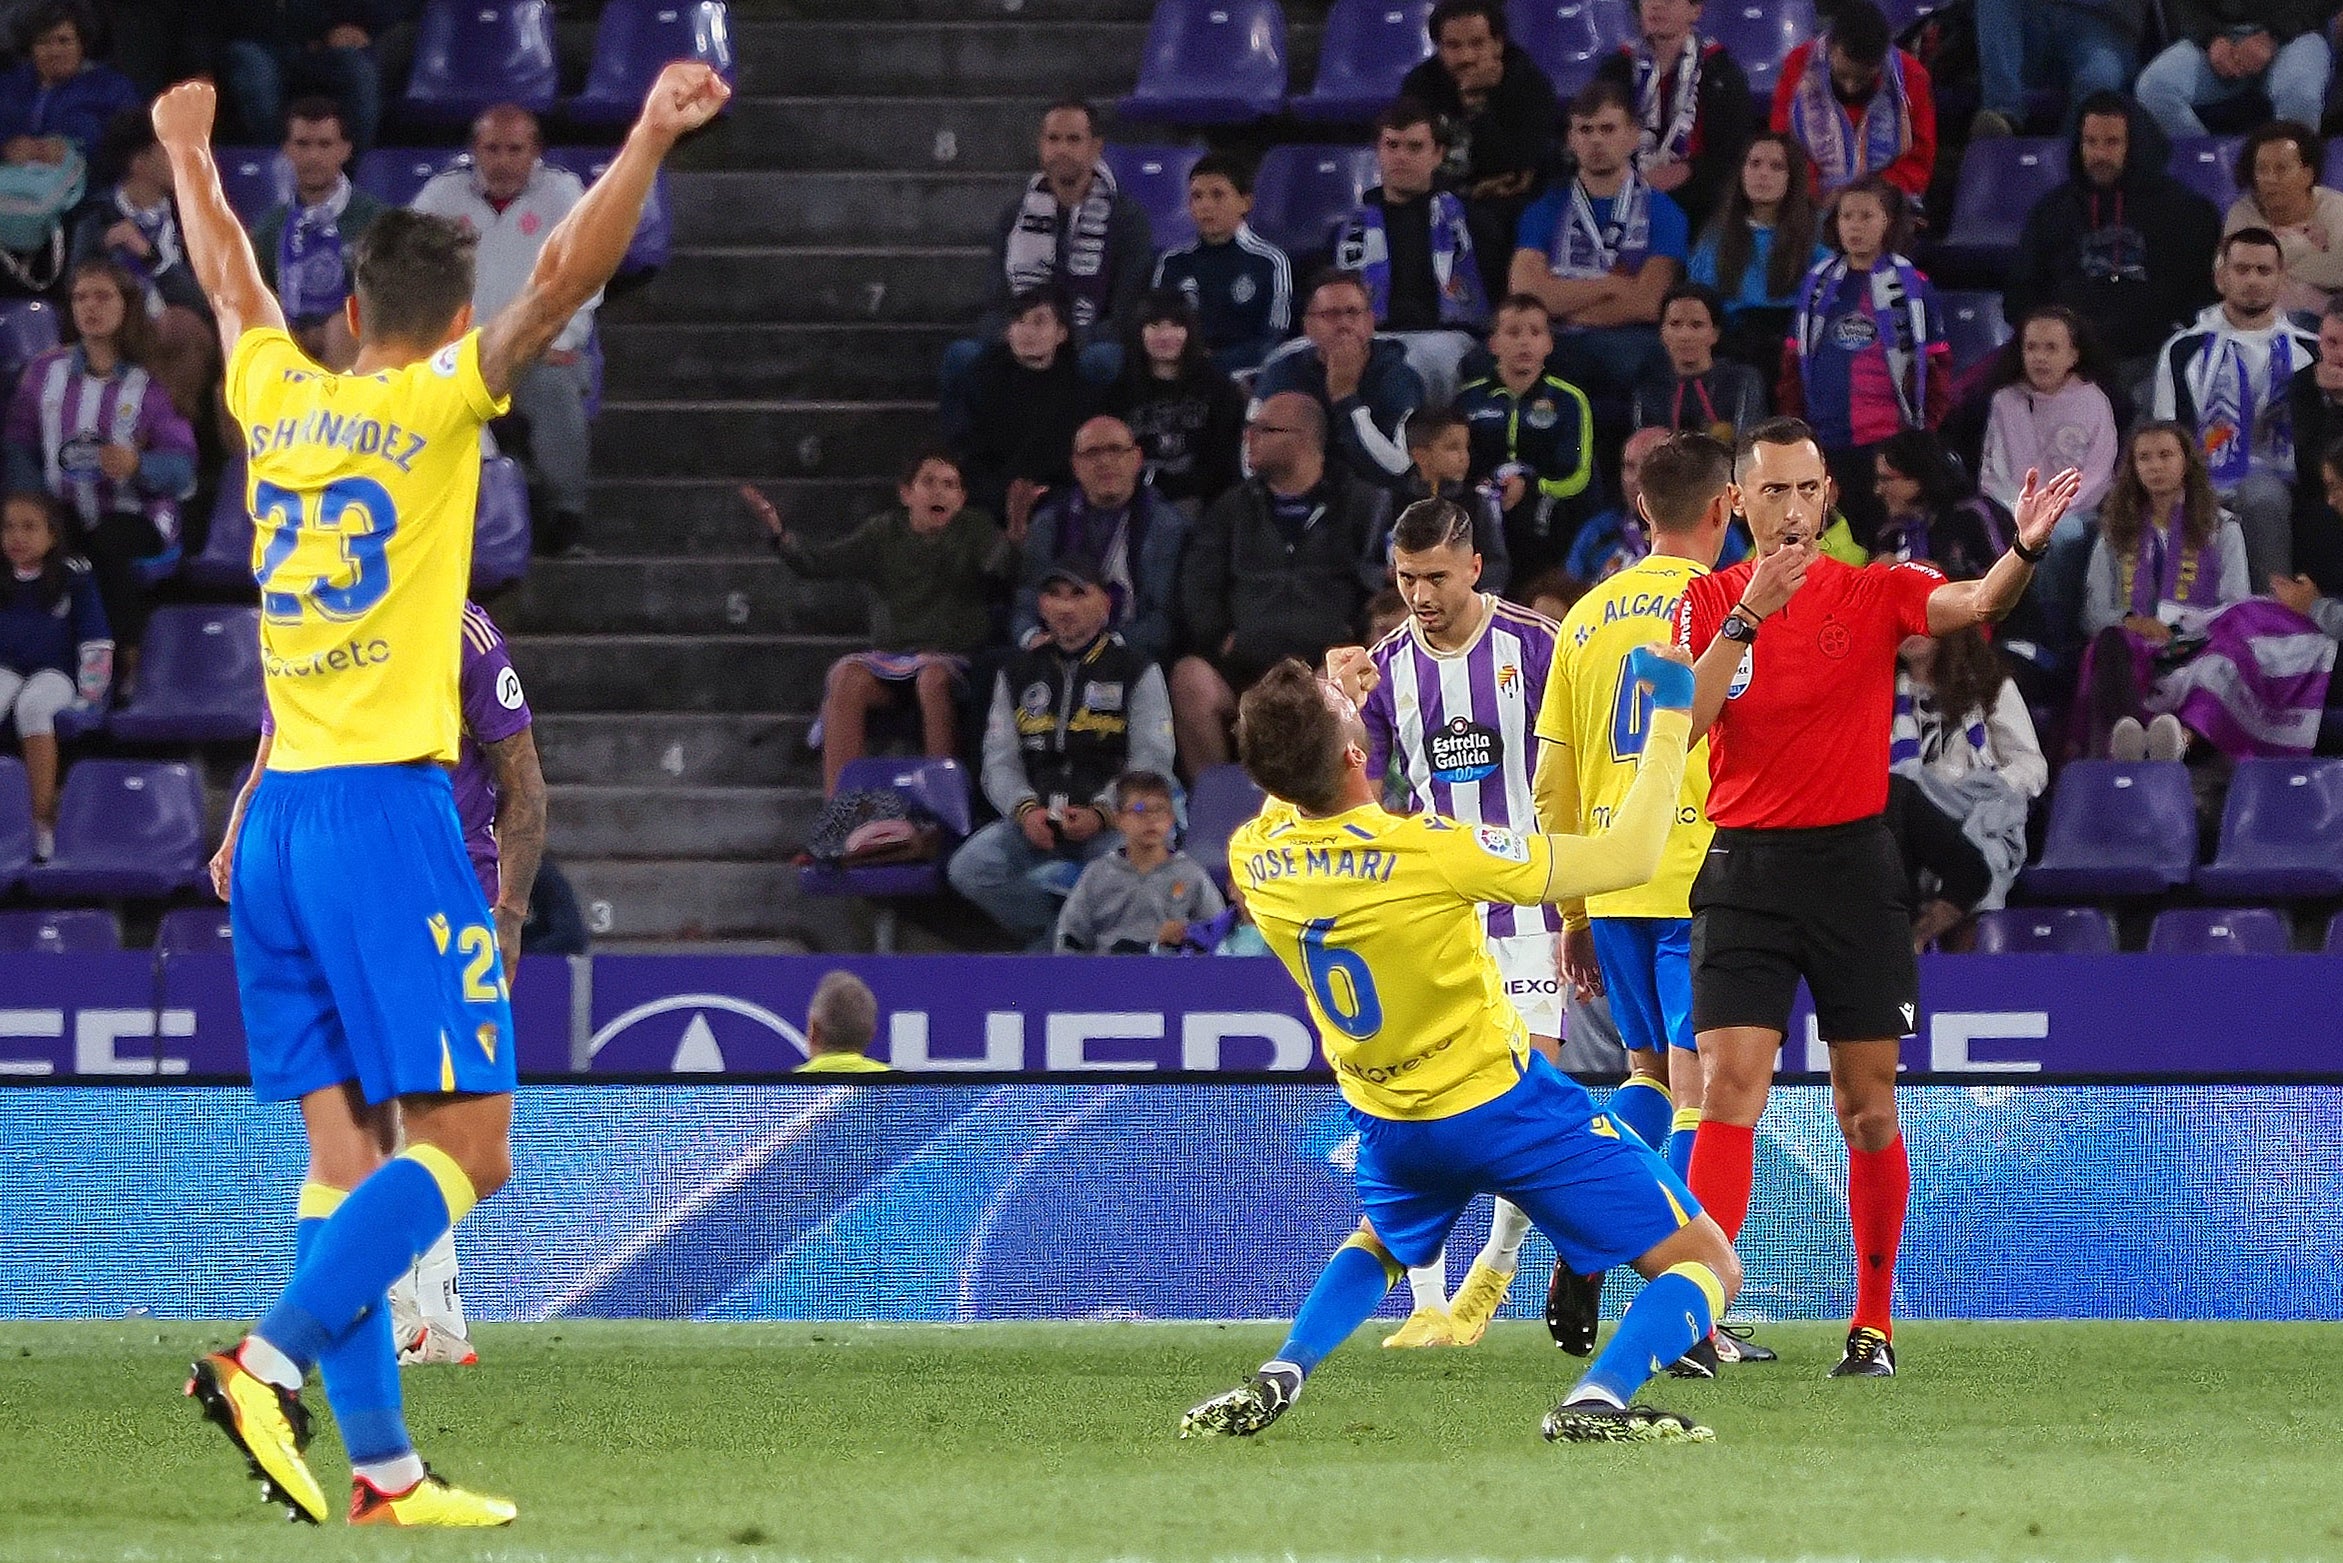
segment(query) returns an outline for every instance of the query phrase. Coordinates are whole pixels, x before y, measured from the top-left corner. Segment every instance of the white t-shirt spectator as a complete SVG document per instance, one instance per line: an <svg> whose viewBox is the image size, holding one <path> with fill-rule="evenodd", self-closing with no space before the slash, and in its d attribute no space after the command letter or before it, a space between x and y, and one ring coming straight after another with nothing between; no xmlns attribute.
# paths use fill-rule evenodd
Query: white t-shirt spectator
<svg viewBox="0 0 2343 1563"><path fill-rule="evenodd" d="M478 239L473 307L476 321L485 323L521 292L552 229L583 197L583 185L575 174L539 161L519 196L500 210L483 195L477 172L467 166L444 171L430 180L413 200L412 210L458 221ZM552 345L553 352L575 352L585 347L602 294L598 292L565 326Z"/></svg>

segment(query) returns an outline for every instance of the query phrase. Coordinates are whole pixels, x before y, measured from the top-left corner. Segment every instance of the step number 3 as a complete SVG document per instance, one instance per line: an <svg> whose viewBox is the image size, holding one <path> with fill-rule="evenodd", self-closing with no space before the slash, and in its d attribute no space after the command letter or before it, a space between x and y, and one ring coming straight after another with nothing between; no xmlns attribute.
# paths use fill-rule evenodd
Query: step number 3
<svg viewBox="0 0 2343 1563"><path fill-rule="evenodd" d="M390 585L385 551L398 523L393 502L382 486L369 478L341 478L313 494L290 490L262 480L254 484L254 517L273 525L255 571L266 619L278 623L300 623L309 608L328 620L345 621L358 618L381 602ZM291 564L304 533L324 534L339 543L341 567L302 579L315 563Z"/></svg>
<svg viewBox="0 0 2343 1563"><path fill-rule="evenodd" d="M1322 1013L1343 1034L1354 1039L1367 1039L1379 1031L1384 1020L1375 983L1364 959L1354 951L1330 946L1327 942L1336 922L1332 917L1309 922L1302 931L1301 949L1312 992Z"/></svg>

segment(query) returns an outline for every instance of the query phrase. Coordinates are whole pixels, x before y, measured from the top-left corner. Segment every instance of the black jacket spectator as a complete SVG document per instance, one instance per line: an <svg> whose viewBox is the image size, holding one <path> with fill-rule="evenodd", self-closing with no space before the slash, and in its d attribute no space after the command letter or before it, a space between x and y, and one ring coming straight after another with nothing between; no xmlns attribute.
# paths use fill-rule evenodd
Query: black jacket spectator
<svg viewBox="0 0 2343 1563"><path fill-rule="evenodd" d="M2292 569L2311 578L2326 596L2343 597L2343 523L2327 505L2323 469L2325 455L2343 435L2343 396L2330 396L2318 384L2316 363L2297 372L2290 383L2291 414L2298 470L2294 488Z"/></svg>
<svg viewBox="0 0 2343 1563"><path fill-rule="evenodd" d="M2268 31L2273 41L2281 46L2302 34L2322 28L2335 9L2330 0L2161 0L2162 12L2170 39L2206 45L2217 35L2235 26L2252 25Z"/></svg>
<svg viewBox="0 0 2343 1563"><path fill-rule="evenodd" d="M1325 361L1314 343L1306 339L1287 344L1264 365L1254 387L1259 400L1286 390L1308 394L1325 409L1329 433L1327 454L1365 481L1393 488L1404 484L1411 469L1405 434L1406 421L1426 400L1422 379L1409 364L1403 345L1390 337L1375 336L1369 346L1366 366L1357 391L1337 404L1329 396Z"/></svg>
<svg viewBox="0 0 2343 1563"><path fill-rule="evenodd" d="M1190 645L1202 655L1218 658L1232 688L1242 689L1284 656L1297 656L1315 665L1329 647L1353 639L1361 608L1383 578L1384 562L1375 552L1389 512L1389 494L1329 463L1319 484L1296 502L1282 501L1259 479L1248 479L1210 506L1189 542L1181 577L1181 610ZM1233 634L1234 642L1224 657L1220 650Z"/></svg>
<svg viewBox="0 0 2343 1563"><path fill-rule="evenodd" d="M1521 46L1507 41L1502 45L1502 74L1477 107L1468 109L1456 82L1437 54L1414 67L1402 81L1399 95L1419 101L1445 120L1450 150L1444 181L1465 197L1472 239L1488 296L1493 299L1504 293L1519 214L1543 188L1556 163L1560 107L1552 81ZM1479 28L1480 17L1452 20L1447 26Z"/></svg>
<svg viewBox="0 0 2343 1563"><path fill-rule="evenodd" d="M1063 798L1079 804L1109 800L1113 783L1127 768L1168 766L1169 709L1155 662L1109 629L1078 653L1067 653L1051 640L1013 654L996 678L987 733L984 777L988 798L1012 813L1021 797Z"/></svg>
<svg viewBox="0 0 2343 1563"><path fill-rule="evenodd" d="M1053 566L1066 559L1081 559L1097 574L1115 602L1109 627L1142 658L1167 661L1176 629L1174 606L1181 560L1190 526L1185 516L1143 482L1125 504L1109 512L1090 502L1079 483L1054 490L1035 508L1026 537L1012 620L1012 639L1022 645L1043 633L1038 611L1039 593Z"/></svg>
<svg viewBox="0 0 2343 1563"><path fill-rule="evenodd" d="M1696 232L1706 225L1738 171L1758 122L1748 76L1721 44L1703 43L1688 157L1690 176L1669 194L1688 216ZM1638 103L1638 47L1630 45L1609 57L1598 68L1597 75L1620 83ZM1672 79L1664 83L1659 99L1663 113L1673 94ZM1648 150L1655 136L1647 122L1645 142ZM1655 134L1664 139L1669 126L1663 121Z"/></svg>
<svg viewBox="0 0 2343 1563"><path fill-rule="evenodd" d="M2064 303L2095 326L2103 344L2120 360L2152 357L2164 340L2216 299L2210 264L2220 238L2221 217L2212 204L2169 175L2170 141L2137 102L2109 92L2085 101L2070 150L2070 179L2039 202L2027 218L2004 292L2004 313L2015 326L2036 304ZM2128 127L2125 154L2119 167L2086 168L2083 132L2095 121L2102 125L2120 115Z"/></svg>
<svg viewBox="0 0 2343 1563"><path fill-rule="evenodd" d="M1090 415L1094 393L1080 378L1072 345L1063 346L1046 370L1024 368L1004 342L995 342L985 348L971 371L968 397L969 429L955 452L963 462L970 504L994 515L1005 515L1008 485L1021 477L1047 487L1071 482L1070 456L1075 429Z"/></svg>
<svg viewBox="0 0 2343 1563"><path fill-rule="evenodd" d="M1126 352L1124 374L1103 393L1100 410L1128 424L1145 454L1150 485L1167 501L1207 504L1233 485L1240 477L1240 447L1245 409L1245 395L1202 354L1184 368L1179 379L1166 381L1150 373L1142 355Z"/></svg>

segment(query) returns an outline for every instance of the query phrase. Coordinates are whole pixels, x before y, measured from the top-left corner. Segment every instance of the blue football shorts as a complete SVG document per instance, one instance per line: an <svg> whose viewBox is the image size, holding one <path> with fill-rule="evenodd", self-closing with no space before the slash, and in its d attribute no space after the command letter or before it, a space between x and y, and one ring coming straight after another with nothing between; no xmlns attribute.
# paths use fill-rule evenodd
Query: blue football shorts
<svg viewBox="0 0 2343 1563"><path fill-rule="evenodd" d="M262 1100L287 1100L355 1078L371 1103L414 1094L511 1092L516 1084L513 1027L492 917L462 842L449 774L437 764L420 763L265 772L251 799L235 850L230 905L234 952L254 1090Z"/></svg>
<svg viewBox="0 0 2343 1563"><path fill-rule="evenodd" d="M1624 1046L1633 1052L1654 1052L1670 1047L1694 1051L1690 951L1691 919L1594 918L1590 927L1613 1019Z"/></svg>
<svg viewBox="0 0 2343 1563"><path fill-rule="evenodd" d="M1504 1096L1453 1117L1415 1122L1380 1118L1351 1109L1360 1136L1355 1177L1364 1212L1389 1253L1411 1268L1428 1262L1441 1252L1453 1224L1476 1194L1498 1194L1521 1207L1574 1271L1592 1275L1639 1257L1695 1218L1701 1207L1664 1161L1595 1107L1585 1089L1533 1054L1523 1077Z"/></svg>

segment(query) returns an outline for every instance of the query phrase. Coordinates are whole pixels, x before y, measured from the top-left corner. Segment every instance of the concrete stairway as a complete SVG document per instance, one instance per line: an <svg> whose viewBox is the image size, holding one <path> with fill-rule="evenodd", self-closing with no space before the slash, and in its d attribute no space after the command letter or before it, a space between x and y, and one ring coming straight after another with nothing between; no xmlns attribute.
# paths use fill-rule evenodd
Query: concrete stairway
<svg viewBox="0 0 2343 1563"><path fill-rule="evenodd" d="M605 308L606 400L596 431L591 560L539 563L523 588L497 606L532 697L551 794L551 841L599 934L616 939L763 938L802 929L833 950L863 943L858 908L800 898L785 856L801 844L820 808L818 760L803 743L828 663L866 632L865 607L853 588L800 581L773 558L734 490L755 481L806 535L833 534L889 501L897 463L928 434L939 350L979 306L991 223L1028 169L1041 108L1066 91L1110 99L1132 81L1150 0L863 0L803 17L735 0L740 95L728 120L686 152L672 177L677 255L652 285Z"/></svg>

